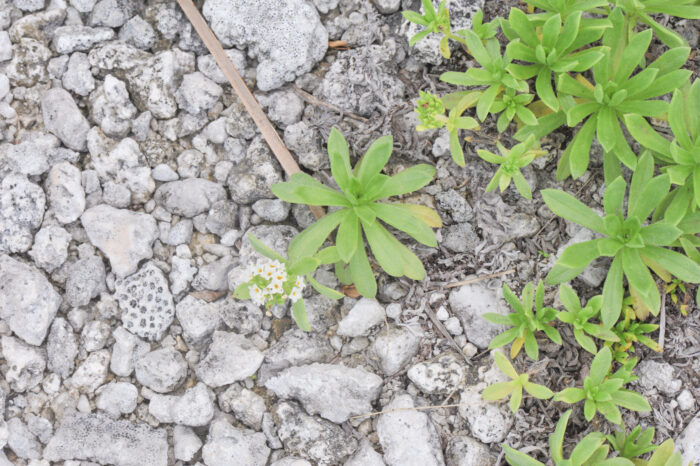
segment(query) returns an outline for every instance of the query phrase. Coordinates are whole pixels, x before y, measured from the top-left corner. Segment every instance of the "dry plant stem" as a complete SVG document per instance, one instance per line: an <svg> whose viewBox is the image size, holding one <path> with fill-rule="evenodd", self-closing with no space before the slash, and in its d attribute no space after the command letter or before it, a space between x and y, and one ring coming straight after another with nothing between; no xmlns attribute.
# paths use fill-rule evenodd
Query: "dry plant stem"
<svg viewBox="0 0 700 466"><path fill-rule="evenodd" d="M449 333L442 323L436 316L429 305L425 302L423 307L429 317L435 326L440 332L450 343L453 347L464 359L467 364L471 366L472 364L468 357L467 357L451 335Z"/></svg>
<svg viewBox="0 0 700 466"><path fill-rule="evenodd" d="M406 411L419 411L435 409L448 408L456 408L467 405L467 403L458 403L454 404L440 405L423 406L419 407L403 408L396 408L369 413L364 414L350 417L350 419L355 419L367 417L371 417L379 415L393 412Z"/></svg>
<svg viewBox="0 0 700 466"><path fill-rule="evenodd" d="M350 113L335 105L321 100L317 98L311 94L299 88L295 85L292 85L293 89L296 94L308 103L317 106L321 106L329 109L339 113L343 116L347 116L348 117L367 124L369 120L363 117Z"/></svg>
<svg viewBox="0 0 700 466"><path fill-rule="evenodd" d="M464 280L459 282L451 283L445 286L445 288L452 288L474 283L510 274L515 273L516 269L510 269L505 271L494 273L471 279Z"/></svg>
<svg viewBox="0 0 700 466"><path fill-rule="evenodd" d="M666 292L664 287L662 287L661 294L661 302L660 315L659 332L658 343L662 351L664 347L665 329L666 320L665 305Z"/></svg>
<svg viewBox="0 0 700 466"><path fill-rule="evenodd" d="M179 5L222 71L253 120L256 124L277 159L288 176L301 171L298 165L286 147L273 126L266 116L262 108L255 98L226 54L222 46L195 5L191 0L178 0ZM322 217L325 213L323 208L316 206L309 206L316 218Z"/></svg>

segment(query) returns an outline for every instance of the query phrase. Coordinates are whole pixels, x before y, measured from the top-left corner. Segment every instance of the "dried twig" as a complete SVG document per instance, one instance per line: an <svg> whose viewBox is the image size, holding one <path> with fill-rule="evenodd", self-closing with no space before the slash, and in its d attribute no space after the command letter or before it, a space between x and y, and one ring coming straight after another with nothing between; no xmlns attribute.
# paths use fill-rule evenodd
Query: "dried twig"
<svg viewBox="0 0 700 466"><path fill-rule="evenodd" d="M471 366L472 364L469 359L450 334L434 313L432 309L428 303L424 301L422 305L426 313L435 326L440 332L450 343L453 347L464 359L467 364Z"/></svg>
<svg viewBox="0 0 700 466"><path fill-rule="evenodd" d="M665 287L662 286L661 295L660 319L659 328L659 332L658 343L662 351L664 347L665 329L666 319L665 307L666 293Z"/></svg>
<svg viewBox="0 0 700 466"><path fill-rule="evenodd" d="M222 46L206 22L192 0L178 0L179 5L222 71L240 100L259 129L272 151L284 170L289 176L301 170L259 104L224 51ZM318 218L322 217L325 213L322 207L310 206L311 211Z"/></svg>
<svg viewBox="0 0 700 466"><path fill-rule="evenodd" d="M464 406L469 403L455 403L457 404L439 405L424 406L405 408L396 408L358 415L350 417L350 419L354 419L367 417L371 417L379 415L393 412L406 411L419 411L435 409L448 408L454 408Z"/></svg>
<svg viewBox="0 0 700 466"><path fill-rule="evenodd" d="M494 273L486 275L449 284L445 285L445 288L452 288L474 283L502 276L511 274L517 271L514 269L510 269L508 270Z"/></svg>
<svg viewBox="0 0 700 466"><path fill-rule="evenodd" d="M339 107L333 104L324 101L317 98L311 94L299 88L295 85L292 85L293 89L296 94L308 103L317 106L321 106L329 109L339 113L343 116L347 116L348 117L367 124L369 120L365 118L346 111Z"/></svg>

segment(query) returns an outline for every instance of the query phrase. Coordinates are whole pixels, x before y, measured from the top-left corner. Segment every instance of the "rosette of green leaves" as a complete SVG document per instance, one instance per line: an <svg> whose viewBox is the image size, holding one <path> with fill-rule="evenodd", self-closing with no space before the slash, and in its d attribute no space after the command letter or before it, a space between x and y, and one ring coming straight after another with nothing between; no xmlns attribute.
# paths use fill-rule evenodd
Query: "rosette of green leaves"
<svg viewBox="0 0 700 466"><path fill-rule="evenodd" d="M689 19L700 19L700 8L694 0L613 0L610 2L623 10L627 17L629 24L627 29L631 30L635 27L637 22L647 25L654 31L659 39L665 44L670 47L675 47L687 45L687 43L680 34L662 25L653 19L650 15L661 14L679 17Z"/></svg>
<svg viewBox="0 0 700 466"><path fill-rule="evenodd" d="M311 286L322 295L335 300L342 298L344 295L337 291L327 287L318 282L312 275L315 270L323 263L323 252L313 256L298 257L292 260L288 259L274 251L252 235L247 235L250 243L254 250L266 257L284 264L289 278L288 283L293 284L297 276L304 276ZM292 304L292 315L299 328L305 331L310 331L311 328L307 318L304 299L300 299ZM246 282L238 286L234 291L234 296L238 299L251 299L249 289L250 283ZM276 304L283 304L283 300ZM290 289L286 290L289 294Z"/></svg>
<svg viewBox="0 0 700 466"><path fill-rule="evenodd" d="M485 388L482 393L482 397L486 400L493 401L501 399L510 395L509 406L513 413L517 412L522 402L523 390L538 399L550 399L554 394L550 389L542 385L536 384L529 381L529 374L525 373L519 375L508 359L501 352L494 352L494 359L497 366L503 373L512 379L511 381L496 383Z"/></svg>
<svg viewBox="0 0 700 466"><path fill-rule="evenodd" d="M690 49L686 47L677 47L666 52L646 68L633 75L632 74L644 57L652 37L652 31L648 30L633 35L628 42L622 29L623 15L619 9L614 9L610 16L612 27L607 29L603 36L603 44L612 50L592 67L595 85L588 85L583 79L578 80L565 73L559 76L557 86L558 92L576 97L576 104L565 107L567 123L571 128L583 122L582 126L566 149L559 164L558 177L564 178L570 175L575 178L581 176L588 167L591 144L595 135L603 148L605 156L606 181L611 182L620 172L619 162L634 170L637 160L621 128L621 118L627 114L635 114L644 117L657 117L668 111L668 103L657 98L685 84L692 71L679 68L687 61Z"/></svg>
<svg viewBox="0 0 700 466"><path fill-rule="evenodd" d="M652 151L663 165L661 170L669 175L672 183L681 187L682 191L686 190L692 194L692 211L700 209L700 80L695 80L686 93L676 88L668 112L668 121L674 137L672 142L656 132L647 120L638 115L632 114L625 115L626 125L631 135L644 147Z"/></svg>
<svg viewBox="0 0 700 466"><path fill-rule="evenodd" d="M621 363L627 362L629 358L629 352L635 352L634 343L639 342L655 352L661 352L662 349L658 343L646 335L657 330L659 326L655 324L645 323L630 319L630 315L625 315L624 319L620 321L610 329L618 338L619 343L610 344L615 360Z"/></svg>
<svg viewBox="0 0 700 466"><path fill-rule="evenodd" d="M633 462L628 459L619 457L608 458L610 448L605 442L605 436L599 432L593 432L586 435L574 448L568 459L563 456L563 445L567 424L572 412L571 408L561 416L549 441L550 456L555 466L634 466ZM513 466L545 466L544 464L532 458L528 455L503 444L506 461Z"/></svg>
<svg viewBox="0 0 700 466"><path fill-rule="evenodd" d="M470 68L465 72L447 72L442 74L440 80L452 84L466 86L487 86L476 105L477 115L481 122L485 120L498 96L507 88L526 93L529 89L527 83L512 76L507 69L512 59L506 54L502 56L499 42L495 39L486 40L485 45L475 31L465 30L463 34L469 52L482 68L474 67Z"/></svg>
<svg viewBox="0 0 700 466"><path fill-rule="evenodd" d="M500 166L489 183L486 188L487 193L499 187L502 193L508 187L513 179L516 188L521 195L528 199L532 199L532 193L529 185L520 170L528 165L537 157L546 152L532 149L536 142L535 136L530 136L525 142L518 144L511 149L506 149L498 140L496 143L501 155L498 155L485 150L478 150L477 152L480 158L490 163Z"/></svg>
<svg viewBox="0 0 700 466"><path fill-rule="evenodd" d="M508 88L496 99L490 109L491 113L496 114L500 113L497 123L497 130L501 133L505 130L515 117L526 126L538 126L538 121L535 115L527 106L531 103L534 98L534 94L516 94L516 90Z"/></svg>
<svg viewBox="0 0 700 466"><path fill-rule="evenodd" d="M514 311L507 315L492 313L487 313L482 316L494 324L514 327L497 336L490 342L489 349L499 348L513 342L510 354L511 358L515 358L519 354L520 350L524 345L527 354L532 360L537 360L539 355L538 345L534 333L541 330L554 342L560 345L562 341L560 334L550 323L557 317L557 311L553 308L544 306L544 283L540 281L535 292L533 283L528 283L524 289L520 300L505 283L503 287L504 297ZM534 299L535 311L532 310Z"/></svg>
<svg viewBox="0 0 700 466"><path fill-rule="evenodd" d="M643 455L656 449L656 445L652 443L656 431L653 427L642 430L641 426L637 426L627 435L624 425L620 425L621 429L616 431L614 435L610 434L605 436L613 449L618 452L619 456L630 459L634 459Z"/></svg>
<svg viewBox="0 0 700 466"><path fill-rule="evenodd" d="M451 29L450 22L449 11L447 7L447 1L443 0L438 6L437 12L434 7L432 0L422 0L422 6L423 14L409 10L401 12L404 18L411 22L425 27L425 29L412 36L409 40L409 46L412 46L419 41L432 33L438 33L442 34L449 33Z"/></svg>
<svg viewBox="0 0 700 466"><path fill-rule="evenodd" d="M451 108L448 115L445 115L446 107L442 99L435 95L428 92L419 91L419 98L415 110L421 123L416 129L422 131L445 127L449 134L450 147L451 155L456 164L463 167L465 163L464 155L461 142L459 136L459 130L467 130L479 128L479 124L474 118L462 116L465 110L474 104L480 96L475 93L470 93L462 96L456 105Z"/></svg>
<svg viewBox="0 0 700 466"><path fill-rule="evenodd" d="M603 299L601 295L595 296L588 300L586 306L582 307L579 298L573 289L566 284L562 284L559 289L559 297L566 311L562 311L558 313L557 318L563 322L570 324L572 326L574 337L581 347L592 354L596 354L598 350L596 345L591 336L601 339L611 341L620 341L618 336L610 330L606 329L600 324L595 324L588 321L598 317L603 303Z"/></svg>
<svg viewBox="0 0 700 466"><path fill-rule="evenodd" d="M594 358L591 364L589 376L585 378L583 388L569 387L554 395L554 401L561 401L571 404L584 400L584 415L587 421L591 421L598 411L611 422L619 425L622 421L621 414L618 407L646 413L652 409L643 396L636 392L622 388L624 379L608 377L612 362L611 350L607 347L603 347Z"/></svg>
<svg viewBox="0 0 700 466"><path fill-rule="evenodd" d="M604 57L606 49L599 47L580 49L600 39L607 25L603 22L586 26L581 24L581 11L571 13L565 20L563 25L559 14L552 15L543 25L541 34L538 34L537 26L527 15L517 8L511 8L508 22L503 23L504 32L511 41L507 47L508 55L515 59L529 64L510 63L507 68L517 79L529 79L536 76L535 86L538 96L547 107L556 112L561 108L552 84L552 78L567 72L582 72L588 70Z"/></svg>
<svg viewBox="0 0 700 466"><path fill-rule="evenodd" d="M660 293L648 267L662 268L683 281L690 283L700 283L700 265L679 253L667 248L679 238L682 232L678 227L663 221L657 221L646 224L648 218L669 192L670 180L666 174L653 177L654 167L652 156L646 151L640 158L630 183L626 216L622 210L627 184L621 176L607 186L604 196L605 217L601 217L570 194L555 190L543 190L542 195L546 204L557 215L599 233L602 237L568 246L545 279L548 284L559 284L570 280L577 276L595 259L601 256L612 257L613 259L604 284L601 316L604 328L611 328L618 319L622 309L623 293L623 278L626 277L630 288L636 292L640 299L655 315L660 309Z"/></svg>
<svg viewBox="0 0 700 466"><path fill-rule="evenodd" d="M336 276L345 284L353 283L362 296L374 297L376 293L376 281L365 250L363 233L377 262L387 274L396 277L405 276L420 281L425 275L425 270L419 258L389 232L383 223L402 231L421 243L433 247L438 245L432 227L441 227L441 219L434 210L424 206L411 204L379 202L384 199L412 192L428 184L435 176L435 168L426 164L415 165L391 177L381 173L392 152L393 140L391 136L384 136L373 143L355 167L351 169L348 145L341 133L334 128L329 135L328 146L332 176L340 188L340 192L324 185L305 173L297 173L291 176L289 181L273 185L271 189L276 196L289 203L335 207L339 208L329 213L297 235L289 245L290 261L314 256L332 232L336 230L335 247L327 248L321 257L321 263L335 263Z"/></svg>

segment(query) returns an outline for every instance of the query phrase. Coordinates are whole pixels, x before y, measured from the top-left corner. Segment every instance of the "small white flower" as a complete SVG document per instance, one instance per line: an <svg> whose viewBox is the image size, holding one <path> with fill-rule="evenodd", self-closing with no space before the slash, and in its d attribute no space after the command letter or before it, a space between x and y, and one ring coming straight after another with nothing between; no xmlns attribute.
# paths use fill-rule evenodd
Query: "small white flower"
<svg viewBox="0 0 700 466"><path fill-rule="evenodd" d="M304 287L304 282L303 277L297 277L296 281L295 282L295 287L300 288L300 289Z"/></svg>
<svg viewBox="0 0 700 466"><path fill-rule="evenodd" d="M294 303L300 299L301 297L301 292L299 289L295 288L290 292L289 296L290 300Z"/></svg>
<svg viewBox="0 0 700 466"><path fill-rule="evenodd" d="M271 282L271 283L267 285L266 290L270 290L271 294L279 294L284 292L282 283L274 281Z"/></svg>
<svg viewBox="0 0 700 466"><path fill-rule="evenodd" d="M263 305L265 302L265 297L263 291L256 285L252 285L249 289L252 301L257 305Z"/></svg>

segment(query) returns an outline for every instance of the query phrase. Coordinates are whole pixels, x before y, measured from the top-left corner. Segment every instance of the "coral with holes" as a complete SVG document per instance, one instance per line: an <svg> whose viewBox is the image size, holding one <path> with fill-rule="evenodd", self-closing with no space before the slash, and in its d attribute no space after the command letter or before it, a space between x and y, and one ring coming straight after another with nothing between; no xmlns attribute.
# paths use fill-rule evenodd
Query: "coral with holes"
<svg viewBox="0 0 700 466"><path fill-rule="evenodd" d="M122 321L127 330L134 334L152 341L158 341L174 319L174 308L173 299L169 289L167 279L161 270L150 261L137 272L123 279L118 279L115 284L115 294L122 312Z"/></svg>

